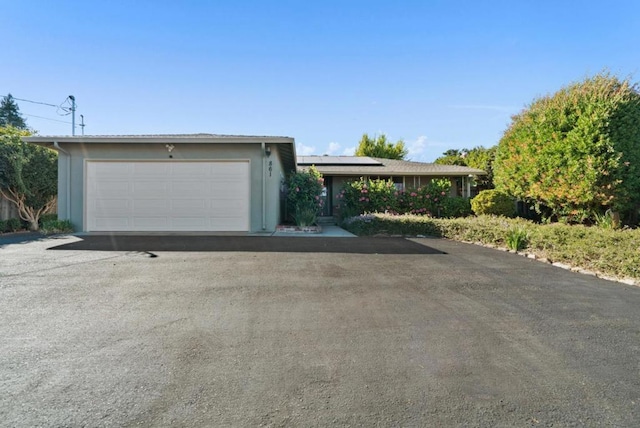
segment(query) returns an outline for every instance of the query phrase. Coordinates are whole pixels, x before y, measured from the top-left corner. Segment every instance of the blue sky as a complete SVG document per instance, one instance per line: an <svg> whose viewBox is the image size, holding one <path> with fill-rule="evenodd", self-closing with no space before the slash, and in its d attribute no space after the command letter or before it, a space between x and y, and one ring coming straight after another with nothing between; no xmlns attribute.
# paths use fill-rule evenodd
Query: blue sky
<svg viewBox="0 0 640 428"><path fill-rule="evenodd" d="M385 133L392 141L403 139L409 148L411 160L432 161L447 149L496 145L513 116L535 98L553 92L567 84L606 69L619 76L640 80L640 1L376 1L170 1L148 0L124 1L1 1L0 44L3 60L0 69L0 94L11 93L18 98L60 105L70 93L76 97L79 113L84 115L86 134L210 133L252 135L282 135L295 137L298 154L351 154L363 133ZM71 134L70 116L58 116L56 108L19 101L19 105L30 126L44 135Z"/></svg>

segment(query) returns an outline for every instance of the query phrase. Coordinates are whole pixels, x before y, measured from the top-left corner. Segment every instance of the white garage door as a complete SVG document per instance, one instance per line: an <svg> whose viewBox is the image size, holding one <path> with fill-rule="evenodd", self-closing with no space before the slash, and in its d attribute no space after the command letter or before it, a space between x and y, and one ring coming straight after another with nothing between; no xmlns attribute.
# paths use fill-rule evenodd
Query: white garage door
<svg viewBox="0 0 640 428"><path fill-rule="evenodd" d="M114 162L88 161L87 165L86 188L86 231L249 231L250 171L248 161L222 162L190 162L186 161L158 162Z"/></svg>

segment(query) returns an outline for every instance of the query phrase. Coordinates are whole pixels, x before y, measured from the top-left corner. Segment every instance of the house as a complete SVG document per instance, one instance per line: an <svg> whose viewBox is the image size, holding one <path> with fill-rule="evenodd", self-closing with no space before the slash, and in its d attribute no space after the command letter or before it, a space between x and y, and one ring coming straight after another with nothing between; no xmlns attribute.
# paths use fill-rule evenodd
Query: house
<svg viewBox="0 0 640 428"><path fill-rule="evenodd" d="M297 156L297 162L298 170L306 169L313 165L323 175L326 191L323 216L337 215L335 208L338 204L336 198L345 182L362 178L393 180L398 190L416 188L427 184L431 180L437 178L443 178L451 181L451 196L474 197L473 176L486 175L486 171L462 166L446 165L369 157L343 156Z"/></svg>
<svg viewBox="0 0 640 428"><path fill-rule="evenodd" d="M284 218L284 185L286 177L297 170L315 165L325 178L325 215L334 215L335 196L346 181L363 177L392 179L398 188L414 188L426 184L433 178L446 178L452 182L452 195L470 196L473 190L472 185L473 176L484 174L481 170L464 167L354 156L296 156L294 139L289 137L200 134L170 135L54 136L25 136L25 141L58 151L58 216L62 219L69 219L77 232L218 232L257 233L274 231Z"/></svg>
<svg viewBox="0 0 640 428"><path fill-rule="evenodd" d="M216 135L212 134L188 134L182 135L54 136L26 136L25 141L58 150L58 214L60 219L70 219L76 231L95 232L250 232L273 231L281 221L281 194L285 177L296 170L294 139L289 137Z"/></svg>

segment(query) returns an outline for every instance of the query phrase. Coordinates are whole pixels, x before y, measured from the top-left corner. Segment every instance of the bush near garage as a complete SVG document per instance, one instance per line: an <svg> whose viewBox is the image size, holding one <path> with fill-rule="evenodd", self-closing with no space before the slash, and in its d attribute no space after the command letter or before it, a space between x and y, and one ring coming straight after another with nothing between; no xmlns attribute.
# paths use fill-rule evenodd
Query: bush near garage
<svg viewBox="0 0 640 428"><path fill-rule="evenodd" d="M516 240L524 251L553 262L560 262L607 275L640 279L640 229L617 229L557 223L549 224L537 224L524 219L486 216L446 219L414 215L396 215L375 213L348 218L342 223L342 227L357 235L394 235L411 236L422 235L483 244L506 248L516 232L520 237Z"/></svg>
<svg viewBox="0 0 640 428"><path fill-rule="evenodd" d="M53 234L72 233L74 230L70 220L60 220L56 219L45 219L42 223L40 229L42 233L47 234Z"/></svg>
<svg viewBox="0 0 640 428"><path fill-rule="evenodd" d="M307 170L298 172L292 175L288 178L287 189L287 195L288 211L293 218L297 226L311 226L315 224L323 205L322 193L324 184L324 180L320 172L313 165Z"/></svg>

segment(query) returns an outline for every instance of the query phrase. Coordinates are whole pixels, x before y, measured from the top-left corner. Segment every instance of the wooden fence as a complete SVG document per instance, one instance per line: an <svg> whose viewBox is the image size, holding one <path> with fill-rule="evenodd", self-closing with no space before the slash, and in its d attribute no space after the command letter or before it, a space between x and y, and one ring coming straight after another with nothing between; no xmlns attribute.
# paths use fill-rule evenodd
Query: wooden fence
<svg viewBox="0 0 640 428"><path fill-rule="evenodd" d="M12 203L1 196L0 197L0 220L6 220L10 218L19 218L17 207Z"/></svg>

